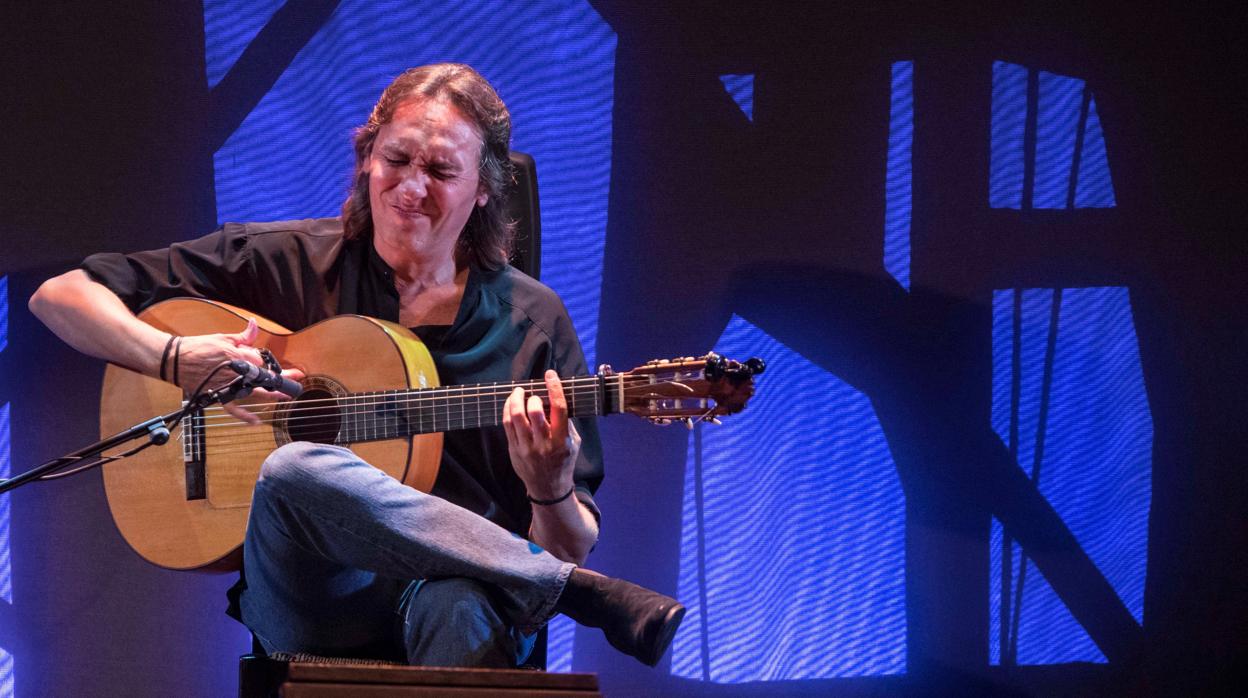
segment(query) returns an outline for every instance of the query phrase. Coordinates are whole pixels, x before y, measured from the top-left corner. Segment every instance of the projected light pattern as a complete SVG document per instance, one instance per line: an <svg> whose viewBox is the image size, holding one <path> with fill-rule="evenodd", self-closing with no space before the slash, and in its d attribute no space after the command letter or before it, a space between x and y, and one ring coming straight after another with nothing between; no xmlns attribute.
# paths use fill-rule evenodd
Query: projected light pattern
<svg viewBox="0 0 1248 698"><path fill-rule="evenodd" d="M719 77L727 92L745 115L749 121L753 121L754 74L726 74Z"/></svg>
<svg viewBox="0 0 1248 698"><path fill-rule="evenodd" d="M904 500L892 458L870 401L856 390L794 352L735 314L714 349L730 356L758 355L768 361L768 372L759 377L757 393L746 410L720 426L699 427L690 437L685 475L678 594L690 610L673 643L671 671L676 676L722 683L812 679L905 673Z"/></svg>
<svg viewBox="0 0 1248 698"><path fill-rule="evenodd" d="M1128 291L1122 287L998 290L993 293L993 428L1017 456L1020 467L1037 479L1039 488L1137 620L1142 622L1151 493L1152 419L1146 395ZM1078 661L1105 662L1105 658L1034 566L1026 562L1015 543L1005 548L1003 529L994 519L991 536L990 661L994 664L1048 664ZM1002 619L1003 595L1008 613ZM1017 353L1018 376L1013 372Z"/></svg>
<svg viewBox="0 0 1248 698"><path fill-rule="evenodd" d="M890 121L886 169L884 252L884 268L906 290L910 289L912 186L912 149L914 133L913 90L914 61L900 61L892 64L891 73Z"/></svg>
<svg viewBox="0 0 1248 698"><path fill-rule="evenodd" d="M13 597L12 590L12 564L10 542L10 498L8 494L0 495L0 602L6 606L2 615L11 617ZM0 479L9 477L11 468L10 452L11 412L9 402L0 402ZM8 648L0 647L0 697L13 696L15 689L13 656ZM7 347L9 306L7 276L0 276L0 353ZM0 385L0 400L6 396L7 382Z"/></svg>
<svg viewBox="0 0 1248 698"><path fill-rule="evenodd" d="M547 632L547 644L546 671L557 673L567 673L572 671L572 665L576 624L566 616L559 614L551 619L546 626Z"/></svg>
<svg viewBox="0 0 1248 698"><path fill-rule="evenodd" d="M218 219L226 222L338 215L352 164L348 140L351 129L364 121L381 90L404 69L424 63L449 60L470 63L493 83L510 108L514 121L513 147L532 155L538 164L542 217L542 279L562 296L577 327L589 364L594 366L611 151L615 34L587 3L573 0L520 5L499 0L443 4L434 13L422 4L345 0L299 53L270 90L215 155ZM238 25L217 21L206 38L208 46L234 46L256 32L255 21ZM250 13L248 3L231 0L206 0L205 17ZM234 49L213 49L215 67L228 61Z"/></svg>
<svg viewBox="0 0 1248 698"><path fill-rule="evenodd" d="M991 150L989 181L989 203L992 208L1037 209L1100 208L1114 207L1115 200L1103 134L1095 103L1083 80L998 61L993 64L992 81ZM1028 165L1032 165L1031 198L1026 201ZM1034 144L1029 152L1026 146L1029 128L1034 135ZM1031 80L1035 80L1036 100L1028 98Z"/></svg>
<svg viewBox="0 0 1248 698"><path fill-rule="evenodd" d="M207 0L204 4L205 56L207 77L210 88L217 85L256 35L286 0L250 0L246 2L227 2Z"/></svg>

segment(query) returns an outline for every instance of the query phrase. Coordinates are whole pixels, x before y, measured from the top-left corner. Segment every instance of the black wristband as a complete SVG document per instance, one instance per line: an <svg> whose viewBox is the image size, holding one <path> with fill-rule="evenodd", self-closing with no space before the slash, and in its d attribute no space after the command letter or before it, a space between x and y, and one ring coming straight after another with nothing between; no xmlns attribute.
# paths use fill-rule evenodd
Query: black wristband
<svg viewBox="0 0 1248 698"><path fill-rule="evenodd" d="M179 385L179 369L180 349L181 337L178 337L173 350L174 359L173 364L173 385Z"/></svg>
<svg viewBox="0 0 1248 698"><path fill-rule="evenodd" d="M164 348L160 365L160 372L159 376L162 381L166 381L167 364L171 348L178 338L176 335L171 335Z"/></svg>
<svg viewBox="0 0 1248 698"><path fill-rule="evenodd" d="M575 485L573 485L566 493L559 497L554 499L544 500L535 498L530 495L526 494L528 501L534 504L546 506L557 504L565 500L571 496L575 490Z"/></svg>

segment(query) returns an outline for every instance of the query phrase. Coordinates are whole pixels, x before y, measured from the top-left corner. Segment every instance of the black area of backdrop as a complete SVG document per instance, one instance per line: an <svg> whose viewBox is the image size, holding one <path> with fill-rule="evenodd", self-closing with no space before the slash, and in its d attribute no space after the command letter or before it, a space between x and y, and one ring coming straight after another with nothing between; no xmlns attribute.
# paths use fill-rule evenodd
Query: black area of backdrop
<svg viewBox="0 0 1248 698"><path fill-rule="evenodd" d="M707 687L636 669L588 632L579 634L577 667L594 670L616 691L759 695L1011 686L1026 692L1079 685L1168 691L1209 689L1247 654L1248 586L1244 581L1248 479L1243 473L1244 273L1248 202L1244 9L1012 3L989 10L890 3L871 10L842 11L733 2L662 8L602 0L592 3L617 32L613 167L599 345L617 366L709 345L735 311L872 397L893 450L907 496L908 678ZM80 359L28 316L23 305L39 282L96 250L153 248L214 226L211 108L204 71L202 6L197 2L127 2L6 5L3 18L0 272L10 278L10 347L0 355L0 398L14 403L13 466L19 469L93 439L101 364ZM1009 471L988 430L990 301L992 288L1128 285L1155 429L1152 513L1144 629L1132 629L1103 604L1082 563ZM244 635L222 612L228 579L161 572L126 549L109 520L97 473L11 494L15 605L0 612L0 645L13 651L21 694L228 695ZM1086 79L1100 109L1118 205L1113 211L1017 214L986 208L991 61L1002 60ZM1114 661L1106 672L1068 666L1009 675L987 669L987 543L989 512L1003 507L1056 588L1069 584L1068 604ZM612 470L601 501L612 517L593 564L663 589L675 589L685 436L624 422L604 423ZM913 293L903 294L882 269L883 189L891 61L915 60ZM728 108L718 74L755 73L755 123ZM678 320L671 318L671 288L682 289Z"/></svg>

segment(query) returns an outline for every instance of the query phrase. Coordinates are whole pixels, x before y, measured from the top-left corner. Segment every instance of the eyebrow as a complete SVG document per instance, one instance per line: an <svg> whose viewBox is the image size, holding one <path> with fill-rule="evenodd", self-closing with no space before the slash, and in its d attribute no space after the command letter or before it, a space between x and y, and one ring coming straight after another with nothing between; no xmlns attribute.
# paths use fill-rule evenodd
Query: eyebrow
<svg viewBox="0 0 1248 698"><path fill-rule="evenodd" d="M385 140L377 146L383 152L389 154L398 154L411 158L413 155L406 146L407 139ZM443 154L435 147L433 152L428 153L426 158L427 164L457 169L461 166Z"/></svg>

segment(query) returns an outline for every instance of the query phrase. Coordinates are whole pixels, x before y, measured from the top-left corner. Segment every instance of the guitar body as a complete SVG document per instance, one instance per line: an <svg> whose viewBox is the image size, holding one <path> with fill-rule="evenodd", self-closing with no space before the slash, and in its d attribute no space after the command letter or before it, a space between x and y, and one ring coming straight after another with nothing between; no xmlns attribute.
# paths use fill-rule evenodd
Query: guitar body
<svg viewBox="0 0 1248 698"><path fill-rule="evenodd" d="M293 420L274 419L292 403L260 403L262 426L245 426L211 408L202 419L209 425L190 448L186 423L174 430L169 442L103 466L104 485L112 516L127 543L146 560L165 568L230 570L238 567L254 487L263 460L282 443L303 438ZM284 367L298 367L306 373L305 392L295 403L323 404L344 393L435 387L439 382L433 361L421 341L400 325L359 316L338 316L294 333L256 316L261 332L255 346L268 348ZM167 383L112 364L106 368L100 411L101 434L110 435L182 406L182 389ZM406 484L426 492L432 488L440 462L442 434L429 434L345 444L364 460ZM227 305L198 299L174 299L147 308L139 317L158 329L184 336L242 331L253 314ZM224 372L217 375L222 383L230 377Z"/></svg>

